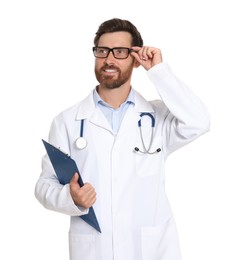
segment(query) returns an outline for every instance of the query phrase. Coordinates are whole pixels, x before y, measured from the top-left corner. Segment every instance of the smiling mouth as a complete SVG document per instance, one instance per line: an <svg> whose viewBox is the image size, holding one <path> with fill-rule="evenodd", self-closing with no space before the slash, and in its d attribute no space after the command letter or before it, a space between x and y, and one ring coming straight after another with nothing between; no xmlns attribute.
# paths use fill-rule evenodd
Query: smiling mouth
<svg viewBox="0 0 244 260"><path fill-rule="evenodd" d="M102 71L105 71L103 72L112 73L117 73L117 70L113 69L106 69Z"/></svg>
<svg viewBox="0 0 244 260"><path fill-rule="evenodd" d="M116 76L114 75L118 74L118 70L112 69L104 69L103 72L104 75L109 76Z"/></svg>

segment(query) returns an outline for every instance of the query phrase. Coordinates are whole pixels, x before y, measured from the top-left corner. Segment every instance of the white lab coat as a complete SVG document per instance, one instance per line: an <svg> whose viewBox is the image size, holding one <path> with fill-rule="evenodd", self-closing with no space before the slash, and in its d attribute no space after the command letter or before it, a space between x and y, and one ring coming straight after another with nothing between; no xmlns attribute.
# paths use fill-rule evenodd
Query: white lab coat
<svg viewBox="0 0 244 260"><path fill-rule="evenodd" d="M148 75L157 89L162 100L147 102L139 93L135 92L135 106L130 106L125 115L117 135L113 133L112 129L104 115L94 104L92 93L84 100L61 113L54 119L50 131L49 142L67 152L76 161L84 182L90 182L94 187L97 194L97 200L93 206L102 231L102 233L98 232L82 220L79 215L86 214L87 210L78 207L73 203L69 189L69 184L64 186L60 185L51 166L47 156L43 157L43 168L42 173L36 184L35 194L37 198L46 208L69 215L71 219L69 235L70 253L70 260L181 260L180 250L175 222L165 192L165 177L164 168L165 160L170 153L190 142L207 131L209 127L209 115L204 105L179 79L174 76L166 62L154 66L148 71ZM135 146L143 151L138 124L141 112L149 112L154 115L156 123L151 151L161 148L161 152L153 154L142 154L134 151ZM145 145L149 146L151 133L151 119L145 115L142 120L142 129ZM80 123L84 118L84 136L87 141L87 147L82 150L76 149L75 142L80 134Z"/></svg>

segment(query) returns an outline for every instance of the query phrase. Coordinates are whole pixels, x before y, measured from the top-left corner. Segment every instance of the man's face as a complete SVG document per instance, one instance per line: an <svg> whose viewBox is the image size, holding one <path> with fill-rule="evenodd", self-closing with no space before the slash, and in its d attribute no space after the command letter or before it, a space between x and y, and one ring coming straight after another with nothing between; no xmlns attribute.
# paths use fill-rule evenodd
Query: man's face
<svg viewBox="0 0 244 260"><path fill-rule="evenodd" d="M125 84L130 84L131 77L134 65L134 58L129 54L128 58L124 59L117 59L114 57L112 52L110 52L107 58L96 58L95 63L95 74L97 79L101 86L109 89L118 88ZM112 33L106 33L101 36L98 43L98 47L100 46L109 48L122 47L131 48L132 36L127 32L114 32Z"/></svg>

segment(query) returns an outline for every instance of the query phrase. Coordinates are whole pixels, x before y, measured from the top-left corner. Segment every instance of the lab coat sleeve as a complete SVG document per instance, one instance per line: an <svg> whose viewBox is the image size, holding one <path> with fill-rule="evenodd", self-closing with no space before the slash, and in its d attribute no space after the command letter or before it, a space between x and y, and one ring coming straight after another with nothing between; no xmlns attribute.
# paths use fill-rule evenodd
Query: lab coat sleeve
<svg viewBox="0 0 244 260"><path fill-rule="evenodd" d="M88 213L88 209L84 209L75 205L71 196L70 191L70 184L62 185L60 184L50 161L48 156L46 154L42 159L42 172L36 184L35 189L35 195L37 199L45 208L68 215L73 216L78 216L83 215ZM55 146L65 149L64 151L68 151L67 141L64 142L62 137L65 131L64 125L60 124L58 127L57 119L54 119L51 128L49 136L49 142Z"/></svg>
<svg viewBox="0 0 244 260"><path fill-rule="evenodd" d="M164 148L166 156L177 149L197 138L209 130L210 122L210 118L209 113L206 107L203 103L181 80L176 77L166 62L164 62L155 66L148 71L148 75L150 79L155 86L163 102L163 109L164 111L161 116L163 117L162 134L165 146Z"/></svg>

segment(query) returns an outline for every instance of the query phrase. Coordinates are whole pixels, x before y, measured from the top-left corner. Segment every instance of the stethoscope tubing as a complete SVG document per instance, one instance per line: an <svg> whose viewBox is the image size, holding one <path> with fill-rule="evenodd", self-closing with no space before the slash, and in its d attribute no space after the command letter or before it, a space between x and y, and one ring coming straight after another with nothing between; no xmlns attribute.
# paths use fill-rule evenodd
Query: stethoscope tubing
<svg viewBox="0 0 244 260"><path fill-rule="evenodd" d="M137 147L134 148L134 151L137 152L144 154L153 154L157 153L161 151L161 148L157 148L156 151L150 152L153 141L154 135L155 122L155 118L152 114L147 112L144 112L140 114L141 119L138 121L138 125L140 132L140 136L143 148L143 151L142 151ZM146 147L143 136L142 131L142 123L141 121L143 116L149 116L151 119L151 133L150 142L148 148L146 148Z"/></svg>

